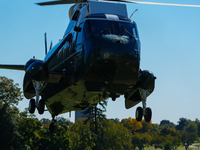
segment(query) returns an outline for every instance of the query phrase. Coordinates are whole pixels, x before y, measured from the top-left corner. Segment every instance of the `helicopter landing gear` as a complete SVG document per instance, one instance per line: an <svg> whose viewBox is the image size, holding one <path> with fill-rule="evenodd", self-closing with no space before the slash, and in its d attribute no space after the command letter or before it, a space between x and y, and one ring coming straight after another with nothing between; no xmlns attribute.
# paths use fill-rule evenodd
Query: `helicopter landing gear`
<svg viewBox="0 0 200 150"><path fill-rule="evenodd" d="M143 116L143 111L142 107L138 107L136 110L136 119L137 121L141 121Z"/></svg>
<svg viewBox="0 0 200 150"><path fill-rule="evenodd" d="M151 92L152 91L139 89L140 95L142 99L143 109L142 107L138 107L136 110L136 119L137 121L141 121L142 119L142 117L143 115L146 122L150 122L151 121L152 113L151 108L147 107L146 109L146 100L147 96L149 96Z"/></svg>
<svg viewBox="0 0 200 150"><path fill-rule="evenodd" d="M44 82L32 81L36 94L36 106L38 109L39 105L39 97L40 97L39 93L42 88L44 84Z"/></svg>
<svg viewBox="0 0 200 150"><path fill-rule="evenodd" d="M41 114L43 114L44 113L45 103L43 99L39 100L40 97L39 92L42 88L44 84L44 82L32 81L34 87L36 92L36 101L35 99L31 99L29 103L29 113L33 114L35 112L35 108L39 109L38 110L38 113Z"/></svg>
<svg viewBox="0 0 200 150"><path fill-rule="evenodd" d="M145 114L144 117L146 122L150 122L151 121L152 113L151 108L147 107L145 110Z"/></svg>
<svg viewBox="0 0 200 150"><path fill-rule="evenodd" d="M38 106L37 110L38 108L38 113L41 114L45 113L44 112L45 104L43 99L42 98L39 102Z"/></svg>
<svg viewBox="0 0 200 150"><path fill-rule="evenodd" d="M111 92L109 96L112 98L112 101L115 101L117 97L115 92Z"/></svg>
<svg viewBox="0 0 200 150"><path fill-rule="evenodd" d="M56 124L55 115L52 115L53 118L52 121L49 126L49 132L53 134L54 133L56 128Z"/></svg>
<svg viewBox="0 0 200 150"><path fill-rule="evenodd" d="M35 99L31 99L29 102L29 113L33 114L35 112L35 108L37 108L39 114L43 114L45 110L44 111L45 107L45 104L43 99L40 100L38 104L38 107L36 107L36 106L35 102L36 104Z"/></svg>
<svg viewBox="0 0 200 150"><path fill-rule="evenodd" d="M29 113L33 114L35 111L35 99L31 99L29 102Z"/></svg>

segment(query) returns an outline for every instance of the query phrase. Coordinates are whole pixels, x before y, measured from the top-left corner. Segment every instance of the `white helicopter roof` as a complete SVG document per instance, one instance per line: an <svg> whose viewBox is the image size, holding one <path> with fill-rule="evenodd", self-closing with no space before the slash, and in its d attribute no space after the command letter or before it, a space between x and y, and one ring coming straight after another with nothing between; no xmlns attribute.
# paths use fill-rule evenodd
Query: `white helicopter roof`
<svg viewBox="0 0 200 150"><path fill-rule="evenodd" d="M121 16L128 17L126 4L119 3L100 1L89 1L89 14L95 14L99 13L108 14L119 15Z"/></svg>

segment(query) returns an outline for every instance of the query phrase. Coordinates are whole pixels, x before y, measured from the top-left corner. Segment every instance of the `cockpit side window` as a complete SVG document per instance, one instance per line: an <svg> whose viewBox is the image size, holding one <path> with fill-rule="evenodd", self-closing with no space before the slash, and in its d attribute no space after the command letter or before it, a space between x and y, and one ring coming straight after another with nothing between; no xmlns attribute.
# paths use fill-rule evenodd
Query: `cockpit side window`
<svg viewBox="0 0 200 150"><path fill-rule="evenodd" d="M124 30L126 30L126 32L124 32L124 36L125 35L129 33L134 37L138 38L137 37L137 34L135 24L133 23L122 23L123 27L124 25ZM128 31L128 32L127 33L127 31Z"/></svg>

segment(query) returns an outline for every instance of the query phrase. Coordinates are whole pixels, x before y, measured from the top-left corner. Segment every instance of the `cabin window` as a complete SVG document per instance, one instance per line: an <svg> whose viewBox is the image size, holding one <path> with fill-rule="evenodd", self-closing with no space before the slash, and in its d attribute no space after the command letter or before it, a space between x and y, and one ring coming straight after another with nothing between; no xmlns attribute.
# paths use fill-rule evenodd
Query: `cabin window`
<svg viewBox="0 0 200 150"><path fill-rule="evenodd" d="M80 15L80 11L78 9L74 14L72 18L72 20L73 20L77 21Z"/></svg>
<svg viewBox="0 0 200 150"><path fill-rule="evenodd" d="M84 31L85 37L88 37L90 34L90 26L89 21L86 21L84 25Z"/></svg>
<svg viewBox="0 0 200 150"><path fill-rule="evenodd" d="M76 43L77 45L81 44L83 36L83 32L82 27L83 29L83 23L78 27L82 30L81 31L77 33L77 41Z"/></svg>

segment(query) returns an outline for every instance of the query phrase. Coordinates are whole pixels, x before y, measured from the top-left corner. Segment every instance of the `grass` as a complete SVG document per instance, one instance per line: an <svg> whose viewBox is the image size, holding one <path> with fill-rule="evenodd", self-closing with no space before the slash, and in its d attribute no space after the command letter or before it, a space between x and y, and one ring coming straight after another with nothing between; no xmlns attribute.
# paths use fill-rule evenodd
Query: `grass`
<svg viewBox="0 0 200 150"><path fill-rule="evenodd" d="M164 150L159 148L155 149L155 147L153 146L149 146L151 147L145 147L144 150ZM185 147L184 146L180 146L175 150L185 150ZM139 150L137 147L136 150ZM188 148L188 150L189 150L189 149Z"/></svg>
<svg viewBox="0 0 200 150"><path fill-rule="evenodd" d="M149 146L151 147L145 147L144 150L164 150L159 148L155 149L155 147L153 146ZM175 150L185 150L185 147L184 146L180 146ZM139 150L137 147L136 150ZM189 149L187 150L191 150L193 149Z"/></svg>
<svg viewBox="0 0 200 150"><path fill-rule="evenodd" d="M188 148L188 150L193 150L200 150L200 143L198 142L200 141L196 142L193 144L191 145L197 146L199 146L199 148L199 149L198 148L198 147L196 148ZM164 149L159 148L155 149L155 147L153 146L148 146L150 147L145 147L144 150L162 150ZM180 146L175 150L185 150L185 147L184 146ZM136 150L138 150L140 149L136 147Z"/></svg>

